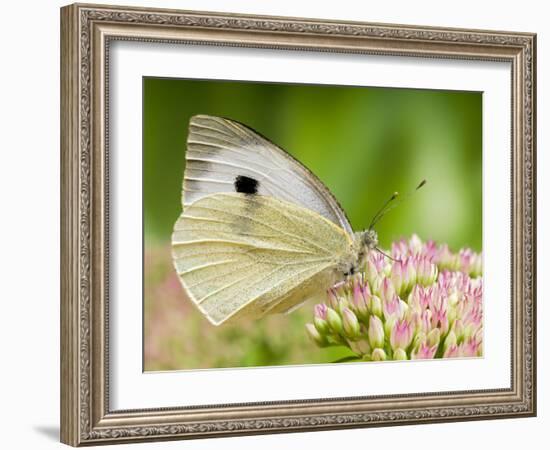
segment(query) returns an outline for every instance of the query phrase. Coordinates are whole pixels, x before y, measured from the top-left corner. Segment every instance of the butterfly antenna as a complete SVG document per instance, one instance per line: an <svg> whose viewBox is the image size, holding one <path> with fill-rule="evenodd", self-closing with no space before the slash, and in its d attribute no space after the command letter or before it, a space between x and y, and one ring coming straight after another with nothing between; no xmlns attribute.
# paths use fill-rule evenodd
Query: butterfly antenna
<svg viewBox="0 0 550 450"><path fill-rule="evenodd" d="M381 250L380 248L376 247L375 248L376 252L377 251L387 258L394 262L397 262L398 260L392 257L388 254Z"/></svg>
<svg viewBox="0 0 550 450"><path fill-rule="evenodd" d="M394 202L397 198L399 194L396 192L391 196L389 200L387 200L379 211L375 215L372 220L369 226L370 230L386 214L411 196L426 184L426 180L424 178L417 186L413 191L404 196L400 198L398 202Z"/></svg>
<svg viewBox="0 0 550 450"><path fill-rule="evenodd" d="M374 226L381 216L385 213L385 209L399 196L399 192L394 192L391 197L387 200L386 201L373 217L369 226L369 231Z"/></svg>

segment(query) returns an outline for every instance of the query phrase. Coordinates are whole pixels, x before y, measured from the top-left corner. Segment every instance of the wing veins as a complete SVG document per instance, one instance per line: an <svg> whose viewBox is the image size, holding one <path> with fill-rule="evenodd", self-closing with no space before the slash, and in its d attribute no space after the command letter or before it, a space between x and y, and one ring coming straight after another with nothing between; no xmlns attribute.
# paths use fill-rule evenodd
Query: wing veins
<svg viewBox="0 0 550 450"><path fill-rule="evenodd" d="M223 165L240 169L246 169L266 179L278 191L285 194L287 198L292 199L296 203L297 198L292 192L284 188L274 180L270 174L270 172L274 169L256 162L252 163L249 161L244 161L242 162L248 166L246 167L215 159L203 158L195 156L188 156L187 161L198 161ZM277 166L276 170L284 171L290 175L292 175L292 173L289 169ZM254 164L266 170L264 172L250 166L250 164ZM197 190L185 189L190 192L202 192ZM228 151L232 151L238 154L242 154L232 149L227 149ZM312 188L312 186L309 182L305 183L308 187ZM205 153L195 149L194 153ZM303 183L303 180L299 181Z"/></svg>
<svg viewBox="0 0 550 450"><path fill-rule="evenodd" d="M184 180L193 181L198 181L211 183L222 184L228 184L232 185L234 183L228 182L230 181L219 180L204 178L199 178L186 176L185 175Z"/></svg>
<svg viewBox="0 0 550 450"><path fill-rule="evenodd" d="M297 236L278 229L265 223L259 221L254 219L235 212L227 211L222 210L208 206L198 205L194 205L195 208L201 208L214 211L219 212L226 214L230 214L239 217L258 223L261 225L271 229L275 231L290 237L295 240L301 240ZM330 254L330 251L322 247L310 240L302 236L302 240L303 240L312 246L318 248L318 249ZM263 205L266 206L265 202Z"/></svg>
<svg viewBox="0 0 550 450"><path fill-rule="evenodd" d="M200 270L224 264L232 263L238 261L233 259L234 260L225 260L214 262L212 262L193 267L190 268L180 272L178 270L178 275L184 275Z"/></svg>
<svg viewBox="0 0 550 450"><path fill-rule="evenodd" d="M217 289L202 297L201 299L197 300L197 304L201 304L202 303L207 299L235 285L240 283L248 278L248 275L245 276L225 285L224 285Z"/></svg>
<svg viewBox="0 0 550 450"><path fill-rule="evenodd" d="M196 142L189 142L187 143L202 145L209 147L220 148L230 152L234 153L243 157L244 159L240 160L236 159L246 164L253 164L268 171L272 169L271 167L262 164L256 161L251 162L248 158L251 156L249 155L254 153L250 152L247 153L238 151L237 149L232 147L228 147L212 143ZM197 148L193 148L195 149L190 149L190 152L203 153L208 153L203 149Z"/></svg>
<svg viewBox="0 0 550 450"><path fill-rule="evenodd" d="M196 239L198 240L173 242L173 246L180 246L213 243L222 243L232 245L247 247L251 247L256 249L265 250L285 252L291 253L304 254L315 254L310 252L293 249L273 247L265 247L247 243L243 241L232 241L220 239Z"/></svg>
<svg viewBox="0 0 550 450"><path fill-rule="evenodd" d="M201 123L195 122L191 122L191 127L195 128L199 128L207 130L210 130L230 137L233 136L226 131L228 130L207 126ZM199 132L195 130L192 130L190 134L197 133Z"/></svg>
<svg viewBox="0 0 550 450"><path fill-rule="evenodd" d="M246 305L253 301L257 300L271 290L274 290L284 282L284 279L275 284L275 285L265 289L260 293L254 297L244 304ZM330 265L326 265L320 267L314 271L310 278L316 275L326 269ZM310 271L314 268L309 267L295 273L294 276L296 277L308 271ZM271 276L277 271L284 267L279 267L268 274L261 280L256 283L258 284L266 278ZM286 290L285 294L289 292L293 289L302 284L303 284L304 280L290 289ZM283 301L284 295L280 296L280 301ZM269 309L271 309L277 305L275 304Z"/></svg>

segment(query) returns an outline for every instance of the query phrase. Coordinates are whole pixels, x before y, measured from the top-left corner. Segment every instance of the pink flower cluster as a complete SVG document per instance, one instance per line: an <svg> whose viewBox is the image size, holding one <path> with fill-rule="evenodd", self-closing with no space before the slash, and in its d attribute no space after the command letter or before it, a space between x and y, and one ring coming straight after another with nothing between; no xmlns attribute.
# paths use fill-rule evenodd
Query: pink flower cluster
<svg viewBox="0 0 550 450"><path fill-rule="evenodd" d="M463 249L453 254L446 245L436 245L432 240L424 243L414 234L409 240L402 240L391 245L391 259L376 250L371 252L362 271L328 289L327 302L315 305L313 323L306 324L306 330L315 343L321 347L333 345L345 345L360 358L369 361L463 357L481 357L483 336L482 320L483 308L482 256L469 249Z"/></svg>

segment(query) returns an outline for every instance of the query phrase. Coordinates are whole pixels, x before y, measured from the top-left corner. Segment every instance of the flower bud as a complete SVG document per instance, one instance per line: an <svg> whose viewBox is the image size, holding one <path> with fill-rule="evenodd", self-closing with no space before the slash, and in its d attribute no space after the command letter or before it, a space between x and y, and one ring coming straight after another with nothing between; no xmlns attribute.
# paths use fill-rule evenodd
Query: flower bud
<svg viewBox="0 0 550 450"><path fill-rule="evenodd" d="M334 288L330 288L327 292L329 306L334 309L336 309L338 306L338 298L336 292Z"/></svg>
<svg viewBox="0 0 550 450"><path fill-rule="evenodd" d="M431 310L427 309L422 312L422 313L420 317L420 324L419 329L423 331L426 335L432 328L432 314Z"/></svg>
<svg viewBox="0 0 550 450"><path fill-rule="evenodd" d="M372 295L369 283L367 280L363 280L362 289L363 295L365 299Z"/></svg>
<svg viewBox="0 0 550 450"><path fill-rule="evenodd" d="M419 260L417 264L416 279L417 283L423 286L428 286L433 284L437 279L438 271L436 265L431 263L428 259L424 257Z"/></svg>
<svg viewBox="0 0 550 450"><path fill-rule="evenodd" d="M463 340L464 334L465 331L463 322L461 319L457 319L454 323L452 328L454 332L457 339L457 342L461 342Z"/></svg>
<svg viewBox="0 0 550 450"><path fill-rule="evenodd" d="M447 325L454 322L456 318L460 316L460 313L456 307L448 306L446 312L446 316L448 323Z"/></svg>
<svg viewBox="0 0 550 450"><path fill-rule="evenodd" d="M464 249L464 248L459 251L458 257L459 259L459 268L462 272L467 273L469 273L472 263L475 257L475 253L470 249Z"/></svg>
<svg viewBox="0 0 550 450"><path fill-rule="evenodd" d="M386 336L390 336L391 335L391 331L393 328L393 327L397 321L397 317L391 316L384 323L384 333Z"/></svg>
<svg viewBox="0 0 550 450"><path fill-rule="evenodd" d="M390 335L390 343L393 350L395 350L398 348L407 349L411 342L413 337L413 331L410 323L404 319L396 321L391 330Z"/></svg>
<svg viewBox="0 0 550 450"><path fill-rule="evenodd" d="M375 348L372 353L371 355L371 359L374 361L383 361L387 359L387 356L384 350L380 348Z"/></svg>
<svg viewBox="0 0 550 450"><path fill-rule="evenodd" d="M375 264L369 260L366 264L365 267L365 276L369 284L372 286L376 284L375 281L377 281L379 277L379 275L378 270Z"/></svg>
<svg viewBox="0 0 550 450"><path fill-rule="evenodd" d="M413 344L412 345L414 349L418 348L427 341L427 335L422 331L421 331L417 333L413 340Z"/></svg>
<svg viewBox="0 0 550 450"><path fill-rule="evenodd" d="M458 254L454 254L451 259L451 263L450 270L455 271L460 271L461 263L460 257Z"/></svg>
<svg viewBox="0 0 550 450"><path fill-rule="evenodd" d="M437 261L440 266L446 269L450 268L452 264L452 258L453 256L447 244L442 244L439 249L437 253Z"/></svg>
<svg viewBox="0 0 550 450"><path fill-rule="evenodd" d="M406 303L401 301L396 295L390 300L383 301L382 305L383 309L384 319L388 320L392 317L400 319L403 317L405 311L405 307L407 307Z"/></svg>
<svg viewBox="0 0 550 450"><path fill-rule="evenodd" d="M450 345L444 353L443 357L445 358L449 358L458 357L459 355L459 350L457 345L456 344L454 345Z"/></svg>
<svg viewBox="0 0 550 450"><path fill-rule="evenodd" d="M427 343L423 343L417 348L415 348L411 354L411 358L414 359L433 359L437 350L437 345L433 346L429 346Z"/></svg>
<svg viewBox="0 0 550 450"><path fill-rule="evenodd" d="M348 338L352 339L356 339L360 334L360 326L358 320L356 316L350 309L346 307L347 308L343 308L342 314L343 320L342 322L344 331Z"/></svg>
<svg viewBox="0 0 550 450"><path fill-rule="evenodd" d="M378 296L374 295L370 297L370 301L369 306L370 313L381 318L382 318L382 302Z"/></svg>
<svg viewBox="0 0 550 450"><path fill-rule="evenodd" d="M404 316L404 317L411 325L413 332L415 335L418 331L422 331L422 324L421 315L420 313L409 308Z"/></svg>
<svg viewBox="0 0 550 450"><path fill-rule="evenodd" d="M365 339L360 339L356 341L348 341L351 350L357 354L361 355L362 356L370 354L371 350L371 348L367 340Z"/></svg>
<svg viewBox="0 0 550 450"><path fill-rule="evenodd" d="M476 278L481 276L482 274L482 256L481 254L477 254L473 259L472 263L470 267L470 271L469 273L471 277Z"/></svg>
<svg viewBox="0 0 550 450"><path fill-rule="evenodd" d="M471 338L474 335L475 331L475 326L473 323L469 323L463 327L463 340L467 340Z"/></svg>
<svg viewBox="0 0 550 450"><path fill-rule="evenodd" d="M393 285L391 280L388 278L384 278L380 287L380 298L383 303L389 302L392 301L396 297L396 293Z"/></svg>
<svg viewBox="0 0 550 450"><path fill-rule="evenodd" d="M435 328L436 329L433 329L428 333L426 341L427 341L427 345L431 347L436 346L438 346L440 341L440 336L441 334L439 329Z"/></svg>
<svg viewBox="0 0 550 450"><path fill-rule="evenodd" d="M403 317L408 316L409 311L409 307L407 303L404 301L400 299L399 300L399 310L398 317L402 319Z"/></svg>
<svg viewBox="0 0 550 450"><path fill-rule="evenodd" d="M422 312L422 307L420 303L420 287L419 285L415 285L409 294L407 299L407 303L408 305L411 309L420 313Z"/></svg>
<svg viewBox="0 0 550 450"><path fill-rule="evenodd" d="M417 277L416 273L416 269L413 258L407 258L404 269L405 283L404 289L407 291L411 289L415 285Z"/></svg>
<svg viewBox="0 0 550 450"><path fill-rule="evenodd" d="M402 295L406 287L404 263L399 260L394 262L391 271L391 276L390 274L392 284L395 289L395 291L398 295Z"/></svg>
<svg viewBox="0 0 550 450"><path fill-rule="evenodd" d="M319 346L322 347L326 346L328 343L325 337L319 333L313 324L309 323L307 324L306 325L306 330L308 335L313 341L315 343Z"/></svg>
<svg viewBox="0 0 550 450"><path fill-rule="evenodd" d="M373 294L379 295L382 283L382 278L377 276L373 279L368 281L370 282L369 283L371 294L375 295Z"/></svg>
<svg viewBox="0 0 550 450"><path fill-rule="evenodd" d="M324 320L318 317L314 317L313 322L313 324L317 330L321 335L327 334L329 332L329 328L328 323Z"/></svg>
<svg viewBox="0 0 550 450"><path fill-rule="evenodd" d="M422 250L422 242L418 235L414 234L413 234L409 240L409 248L411 252L412 253L416 255L420 254Z"/></svg>
<svg viewBox="0 0 550 450"><path fill-rule="evenodd" d="M324 304L317 304L314 308L314 314L313 323L318 332L322 335L326 334L328 331L328 325L326 321L327 315L327 306Z"/></svg>
<svg viewBox="0 0 550 450"><path fill-rule="evenodd" d="M408 358L406 352L401 348L399 348L393 352L393 359L396 360L407 360Z"/></svg>
<svg viewBox="0 0 550 450"><path fill-rule="evenodd" d="M368 334L368 339L370 344L372 348L379 347L384 347L384 337L385 337L383 324L379 317L371 314L369 321Z"/></svg>
<svg viewBox="0 0 550 450"><path fill-rule="evenodd" d="M408 246L407 242L403 239L400 240L392 243L391 248L391 256L395 259L400 259L405 256L408 252Z"/></svg>
<svg viewBox="0 0 550 450"><path fill-rule="evenodd" d="M458 345L457 344L457 341L456 336L453 330L450 330L445 340L443 346L444 351L446 351L449 347Z"/></svg>
<svg viewBox="0 0 550 450"><path fill-rule="evenodd" d="M334 309L341 315L343 315L343 313L344 309L348 309L351 307L350 303L347 298L343 297L339 297L338 300L339 301L338 306L338 307Z"/></svg>
<svg viewBox="0 0 550 450"><path fill-rule="evenodd" d="M463 357L471 357L480 356L481 350L481 343L474 338L471 338L459 345L459 351Z"/></svg>
<svg viewBox="0 0 550 450"><path fill-rule="evenodd" d="M447 302L449 306L455 307L459 300L458 294L457 293L455 289L447 298Z"/></svg>
<svg viewBox="0 0 550 450"><path fill-rule="evenodd" d="M358 317L364 320L368 317L368 309L367 302L365 294L365 291L357 280L354 284L353 293L353 303L352 301L353 309ZM368 285L366 285L367 289L368 291Z"/></svg>
<svg viewBox="0 0 550 450"><path fill-rule="evenodd" d="M327 316L327 312L328 308L325 304L321 303L322 304L316 304L314 307L314 316L319 318L323 320L326 320Z"/></svg>
<svg viewBox="0 0 550 450"><path fill-rule="evenodd" d="M331 330L337 334L338 334L342 333L343 329L343 325L340 316L336 311L331 308L327 308L327 322Z"/></svg>

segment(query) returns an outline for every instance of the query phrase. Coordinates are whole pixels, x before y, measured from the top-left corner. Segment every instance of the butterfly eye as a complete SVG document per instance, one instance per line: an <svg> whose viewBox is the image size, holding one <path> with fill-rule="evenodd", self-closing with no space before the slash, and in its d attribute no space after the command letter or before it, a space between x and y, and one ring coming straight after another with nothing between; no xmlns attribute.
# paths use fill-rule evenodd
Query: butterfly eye
<svg viewBox="0 0 550 450"><path fill-rule="evenodd" d="M356 273L356 269L354 265L350 265L348 270L343 272L343 275L346 277L352 276Z"/></svg>
<svg viewBox="0 0 550 450"><path fill-rule="evenodd" d="M239 193L250 194L257 194L259 185L259 181L253 178L246 176L242 175L238 175L235 179L234 183L235 191Z"/></svg>

